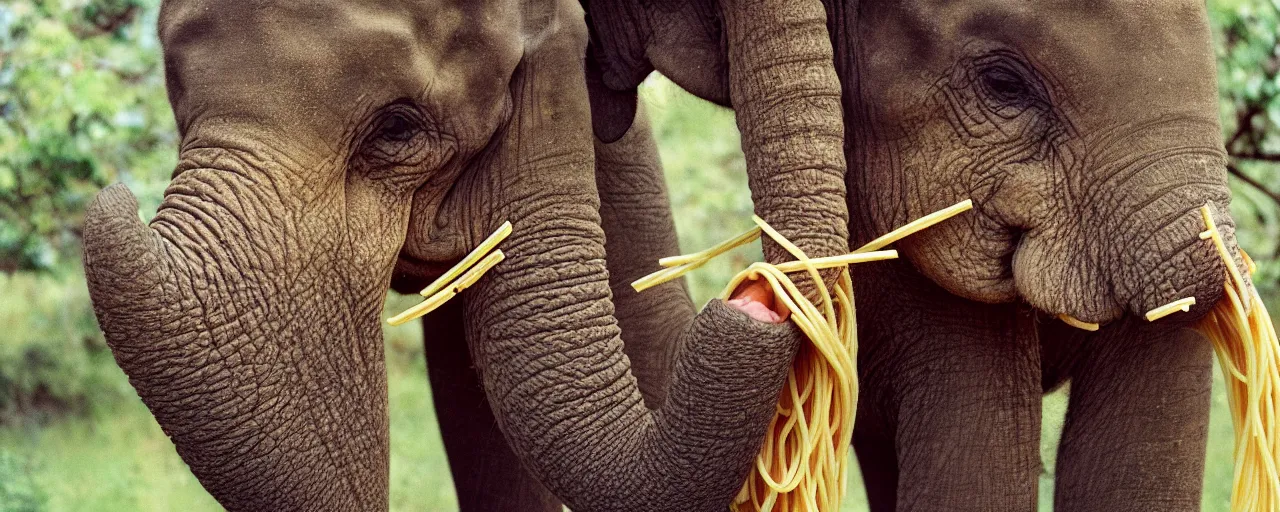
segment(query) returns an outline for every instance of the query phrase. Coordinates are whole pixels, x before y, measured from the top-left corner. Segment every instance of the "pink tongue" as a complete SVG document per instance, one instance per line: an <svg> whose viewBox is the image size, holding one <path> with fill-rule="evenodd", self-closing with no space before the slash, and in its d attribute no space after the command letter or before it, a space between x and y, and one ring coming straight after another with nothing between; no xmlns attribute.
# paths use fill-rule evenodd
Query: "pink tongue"
<svg viewBox="0 0 1280 512"><path fill-rule="evenodd" d="M745 297L728 300L726 304L746 314L755 320L768 323L781 323L782 320L780 315L762 303Z"/></svg>

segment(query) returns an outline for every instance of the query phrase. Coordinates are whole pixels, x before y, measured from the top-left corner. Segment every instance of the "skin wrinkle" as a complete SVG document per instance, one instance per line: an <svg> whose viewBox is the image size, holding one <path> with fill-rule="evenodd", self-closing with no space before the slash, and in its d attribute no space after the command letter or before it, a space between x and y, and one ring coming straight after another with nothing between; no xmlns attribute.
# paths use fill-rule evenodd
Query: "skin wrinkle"
<svg viewBox="0 0 1280 512"><path fill-rule="evenodd" d="M693 462L687 458L667 459L664 447L687 437L700 435L699 431L684 429L662 432L653 420L671 413L666 403L662 412L651 416L626 369L607 302L582 302L583 297L608 298L608 284L599 278L550 293L544 283L561 283L591 275L604 276L603 237L593 234L578 241L574 251L529 251L524 260L494 268L501 278L481 280L468 303L469 339L487 340L472 348L484 381L494 399L500 425L510 420L506 413L521 410L524 403L546 403L547 382L566 382L554 395L615 403L608 416L584 419L571 413L572 408L558 407L520 423L504 425L514 446L528 447L525 461L539 474L545 466L566 468L549 485L562 496L582 496L571 504L575 509L647 509L659 504L662 509L703 509L737 490L723 483L687 490L671 487L672 483L656 476ZM516 254L527 242L519 223L537 224L543 232L579 237L580 227L594 225L595 200L576 198L569 201L547 202L541 200L521 201L515 234L508 241L509 253ZM563 354L578 353L580 362L573 365L594 378L587 384L578 379L562 380L525 362L524 349L519 349L525 328L542 332L545 350ZM565 450L586 432L605 432L628 451L599 451L599 445L585 444L589 451ZM613 482L598 482L589 495L574 488L600 471L591 469L620 465L628 467L626 475ZM511 197L525 197L530 187L541 186L529 173L507 183L503 193ZM522 320L541 318L549 307L563 329L546 332L547 324ZM760 400L759 418L770 412L777 387L767 400ZM510 143L541 151L541 147L522 137ZM563 191L570 184L557 182L544 188ZM514 362L500 367L484 363L489 360ZM714 429L732 436L739 427ZM603 340L610 350L590 350ZM744 463L749 461L750 452L738 453ZM488 286L501 287L501 292L485 292ZM520 131L536 135L541 133L532 127ZM566 311L563 305L586 304ZM518 159L523 162L540 161L526 156ZM489 316L505 318L496 322L485 320ZM517 95L538 102L545 98ZM538 434L550 430L564 436ZM671 395L689 394L688 388Z"/></svg>
<svg viewBox="0 0 1280 512"><path fill-rule="evenodd" d="M1027 23L987 24L986 34L950 33L971 16L1025 8L1022 4L993 1L948 4L949 13L929 12L923 2L830 4L837 66L843 80L848 160L866 174L850 174L848 186L854 245L929 208L935 193L966 193L979 203L971 221L948 224L900 245L912 263L946 271L972 267L970 244L1000 263L1001 246L1026 248L1039 243L1041 262L1027 262L1027 270L1074 269L1086 264L1110 272L1130 268L1134 276L1114 276L1144 292L1126 309L1138 311L1215 284L1195 277L1222 273L1195 245L1190 221L1154 232L1175 213L1226 191L1221 172L1190 148L1212 148L1217 142L1211 58L1203 6L1187 6L1192 15L1148 24L1139 39L1130 31L1104 32L1135 23L1134 10L1115 1L1087 5L1048 1L1019 15L1036 18L1052 30L1023 29ZM1045 349L1039 368L1018 366L1047 390L1071 375L1098 398L1073 401L1070 412L1081 440L1114 432L1142 432L1150 438L1115 436L1121 449L1081 443L1076 451L1060 453L1058 480L1057 510L1194 510L1198 503L1205 434L1201 423L1207 416L1205 404L1162 399L1161 388L1194 397L1208 396L1201 380L1159 385L1179 374L1154 361L1124 370L1083 343L1140 346L1130 331L1081 334L1050 320L1033 327L1049 334L1018 342L1022 350ZM1034 500L981 502L993 496L1014 496L1035 478L1016 478L1014 466L982 466L980 456L998 455L1005 445L956 451L954 458L970 464L929 478L931 489L907 473L928 466L929 451L887 432L893 422L910 420L899 397L941 376L912 363L906 350L924 328L906 312L925 311L932 317L968 304L936 291L915 287L918 276L898 263L859 267L857 295L877 297L860 312L860 364L864 395L855 439L874 510L939 509L943 503L970 505L974 509L1034 510ZM932 80L979 46L963 43L988 37L1018 50L1043 80L1049 104L1059 110L1055 135L1040 123L1019 123L1003 108L987 113L965 95L946 92L956 82ZM1111 287L1112 278L1095 279L1073 270L1045 283L1047 297L1075 287L1067 303L1075 309L1096 298L1124 296ZM1163 343L1170 331L1155 325L1147 335L1168 359L1186 358L1182 367L1208 369L1207 346ZM1142 48L1149 62L1136 64L1088 51L1109 46L1083 42L1102 32ZM984 370L974 366L971 359L948 360L951 375L972 375L987 383L1015 369ZM978 138L1025 140L1027 152L974 150ZM968 392L943 389L924 400L924 411L935 411ZM1020 166L998 170L1020 181L972 172L1002 158L1016 158ZM1160 70L1165 82L1147 90L1132 86L1156 81L1110 78ZM1146 420L1133 420L1126 412L1141 403L1162 403ZM974 427L1003 433L1011 423L976 417ZM1125 478L1130 468L1148 468L1152 477L1137 485ZM949 503L941 488L973 482ZM934 97L943 108L921 113L919 97ZM1025 178L1036 165L1056 169L1042 180ZM960 340L949 330L936 350L942 354ZM1107 487L1147 489L1141 496L1109 492ZM1038 415L1038 400L1029 400L1019 414ZM947 145L946 129L950 124L959 143ZM961 280L940 282L974 286L972 273ZM1148 440L1183 439L1175 448ZM1144 112L1131 116L1124 105L1140 105ZM1139 391L1117 401L1116 389ZM1089 13L1100 7L1114 10L1105 17ZM1188 84L1176 97L1173 83ZM926 185L947 182L946 192ZM1125 100L1142 90L1142 102ZM1160 263L1170 254L1180 255L1170 264ZM1114 240L1105 251L1096 240ZM1027 194L1040 187L1052 193Z"/></svg>
<svg viewBox="0 0 1280 512"><path fill-rule="evenodd" d="M1018 16L1033 15L1046 31L1036 31L1024 23L986 24L987 35L948 32L947 24L965 19L969 13L997 12L1017 5L995 2L950 4L945 15L917 4L830 4L827 9L844 89L847 159L868 173L849 175L849 204L858 214L849 220L857 238L868 239L901 219L909 219L920 202L936 200L921 180L889 178L873 171L881 167L909 175L926 175L948 164L942 153L972 151L971 145L949 148L915 138L919 124L932 122L928 115L920 115L905 91L915 92L920 78L941 75L913 68L934 65L934 55L945 66L951 47L970 47L946 42L994 36L1021 50L1046 83L1048 100L1067 115L1060 117L1060 133L1037 132L1037 124L1022 123L1013 128L971 129L972 119L1001 124L1010 116L1008 110L998 110L999 115L984 114L982 110L948 109L965 136L986 136L998 132L1028 138L1031 151L1019 163L1035 161L1077 174L1053 173L1040 184L1063 194L1047 196L1040 211L975 212L975 220L924 235L951 244L979 243L997 264L1011 251L992 251L987 241L1009 238L1009 247L1027 246L1040 221L1055 214L1075 220L1090 216L1109 224L1116 221L1115 212L1134 212L1128 205L1111 207L1124 198L1086 196L1103 190L1089 187L1085 169L1100 172L1105 164L1121 164L1126 154L1143 156L1166 150L1151 141L1180 141L1169 147L1212 146L1218 134L1213 118L1212 71L1212 59L1202 5L1184 4L1188 13L1171 19L1161 9L1161 20L1138 32L1117 28L1135 26L1132 5L1117 3L1086 5L1045 1L1044 9L1024 10ZM896 291L885 298L900 297L895 307L884 307L885 316L873 315L861 334L865 348L859 360L867 393L855 441L860 454L876 452L864 462L874 509L893 509L904 501L926 509L932 503L947 503L938 489L923 488L901 473L907 467L918 467L924 461L894 461L900 454L878 452L868 438L887 439L866 426L901 420L896 396L916 385L927 385L932 375L907 361L904 335L919 334L919 317L904 316L906 312L924 310L937 317L937 312L975 306L949 298L941 303L932 303L945 292L915 293L903 284L920 276L895 264L875 264L864 270L874 279L887 268L895 268L886 285L869 284L860 278L860 292ZM1086 498L1081 494L1059 492L1058 509L1120 509L1174 503L1171 509L1191 509L1199 499L1180 499L1180 494L1191 490L1198 498L1199 470L1203 462L1203 429L1178 431L1181 425L1204 420L1206 407L1192 403L1170 413L1182 416L1152 415L1164 421L1138 429L1103 410L1076 402L1069 414L1077 424L1092 423L1081 430L1084 435L1106 435L1107 429L1162 434L1190 440L1159 459L1149 458L1158 445L1139 442L1124 443L1135 450L1122 458L1085 444L1084 451L1063 456L1060 468L1078 460L1083 472L1059 475L1059 490L1073 488L1088 481L1123 483L1124 470L1152 460L1165 477L1149 480L1149 493L1127 499L1103 492ZM1143 379L1161 379L1165 372L1123 371L1105 365L1106 358L1082 358L1084 334L1073 333L1073 340L1057 340L1058 323L1035 323L1024 348L1044 347L1047 357L1039 364L1010 369L958 371L982 379L1014 376L1008 371L1021 371L1029 383L1042 379L1042 389L1054 387L1069 374L1106 390L1098 395L1122 411L1132 403L1151 403L1156 384L1133 396L1134 402L1118 402L1110 390L1127 389ZM1034 477L1009 477L1010 466L995 465L966 467L963 475L942 475L926 481L963 489L987 489L988 494L957 491L955 503L972 502L973 498L990 499L987 509L1031 509L1035 500L1019 498L1034 494ZM1104 224L1088 233L1088 220L1047 230L1041 240L1046 263L1103 257L1091 239L1132 239L1152 233L1143 228L1113 229ZM1089 49L1111 45L1078 45L1081 36L1125 37L1125 43L1143 49L1132 54L1146 56L1148 63L1127 65L1120 56L1092 55ZM1178 269L1156 265L1156 280L1137 280L1139 285L1171 290L1169 275L1216 275L1215 267ZM1190 367L1207 367L1207 350L1201 342L1193 352L1177 343L1167 344L1169 357L1186 357ZM1124 254L1148 260L1180 246L1161 233L1151 239L1153 246ZM880 48L903 53L895 47L909 47L909 59L885 65L890 74L872 68L882 64L864 57ZM1101 288L1098 296L1117 297L1110 279L1086 278L1078 273L1065 274L1069 286L1082 287L1086 282ZM1127 73L1142 73L1163 67L1175 73L1162 73L1165 83L1134 79L1113 83L1106 80ZM1147 116L1148 111L1171 113L1170 119L1190 119L1177 131L1156 135L1160 119ZM1038 397L1033 387L1025 391L1026 402L1010 409L1015 417L1037 417ZM1038 430L1008 430L1001 421L980 416L973 426L1000 433ZM942 342L954 342L956 329L974 322L971 316L944 325ZM1167 174L1167 180L1188 180L1198 170L1179 154L1167 164L1183 158L1184 172ZM1125 118L1120 105L1142 105L1143 115L1132 115L1125 124L1105 121ZM944 405L955 390L939 389L925 407ZM1083 134L1093 134L1093 141L1111 142L1116 152L1081 144ZM972 229L990 230L997 216L996 230L1005 222L1009 233L985 238ZM1107 132L1134 131L1149 139L1135 143ZM1126 183L1123 189L1109 188L1116 192L1137 191L1149 183ZM1111 346L1130 347L1126 333L1119 333ZM1024 468L1036 466L1033 446L1026 453ZM958 179L947 191L964 194L965 183ZM984 454L1003 457L998 441ZM1118 165L1141 176L1157 169L1134 170L1134 165ZM1012 184L998 180L992 183L992 194ZM953 248L939 254L952 258L967 252ZM1200 383L1189 383L1188 396L1198 396ZM976 155L971 159L958 161L968 168L984 158ZM1125 101L1124 96L1141 91L1143 101ZM906 251L923 251L914 241L903 244ZM1091 362L1106 371L1086 371L1083 362ZM1176 90L1175 82L1188 84L1176 97L1167 92ZM1154 340L1167 338L1166 330L1156 329ZM1108 466L1091 463L1099 457L1107 457ZM1091 9L1108 9L1107 15L1092 15ZM967 479L978 480L981 485L959 485ZM901 365L901 371L881 371L894 364ZM945 343L937 343L937 352L951 348ZM1184 256L1175 265L1193 265ZM883 83L887 77L900 79L900 83ZM1154 295L1142 301L1166 300ZM924 380L901 383L911 376ZM1105 265L1148 265L1109 262ZM877 207L858 209L854 206L870 204ZM910 44L894 46L895 38ZM1129 84L1149 84L1153 87L1133 87ZM1026 204L1028 196L1013 196ZM1148 201L1148 196L1137 196L1133 200ZM993 396L984 406L1001 400ZM932 155L922 148L936 147ZM1001 306L983 306L988 312ZM899 448L911 445L899 439ZM877 96L890 91L891 97Z"/></svg>

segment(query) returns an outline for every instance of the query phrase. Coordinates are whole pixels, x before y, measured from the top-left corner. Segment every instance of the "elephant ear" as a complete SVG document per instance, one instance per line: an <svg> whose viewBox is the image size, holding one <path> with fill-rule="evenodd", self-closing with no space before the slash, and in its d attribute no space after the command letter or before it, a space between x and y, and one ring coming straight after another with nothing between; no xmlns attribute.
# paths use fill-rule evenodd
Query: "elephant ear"
<svg viewBox="0 0 1280 512"><path fill-rule="evenodd" d="M593 54L588 64L597 67L594 78L615 91L635 88L655 68L690 94L735 109L755 210L761 217L812 258L848 253L848 225L841 84L834 68L834 52L827 27L826 9L820 0L676 0L622 1L584 0ZM767 261L780 263L793 257L770 239L762 244ZM595 123L597 135L620 135L615 128ZM591 95L593 114L607 108L609 101L597 103L597 93ZM834 286L837 272L830 270L822 273L829 286Z"/></svg>
<svg viewBox="0 0 1280 512"><path fill-rule="evenodd" d="M580 0L586 10L595 64L599 65L603 82L616 91L637 86L655 69L685 90L701 98L723 106L729 106L728 69L724 29L717 0L652 0L643 2L606 0Z"/></svg>
<svg viewBox="0 0 1280 512"><path fill-rule="evenodd" d="M602 70L596 58L594 47L588 47L585 70L594 136L603 143L612 143L622 138L630 128L636 116L637 106L637 89L633 87L621 90L612 89L605 83Z"/></svg>

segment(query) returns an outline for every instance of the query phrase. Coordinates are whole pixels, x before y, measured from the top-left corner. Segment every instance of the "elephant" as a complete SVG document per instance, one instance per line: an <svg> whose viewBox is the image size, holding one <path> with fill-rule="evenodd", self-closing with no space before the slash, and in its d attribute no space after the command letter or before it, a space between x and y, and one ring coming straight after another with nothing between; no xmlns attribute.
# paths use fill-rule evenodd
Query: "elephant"
<svg viewBox="0 0 1280 512"><path fill-rule="evenodd" d="M1072 392L1055 474L1055 511L1199 510L1206 442L1212 358L1208 341L1188 327L1223 296L1224 266L1211 245L1197 237L1205 228L1198 208L1210 204L1232 255L1236 249L1219 122L1211 36L1204 2L1034 1L825 0L823 13L841 86L850 248L914 219L967 198L975 210L898 243L901 260L855 265L852 270L858 304L860 401L853 441L872 510L1036 510L1041 396L1070 380ZM594 111L615 114L594 120L598 137L626 131L639 82L654 69L703 98L735 108L732 50L723 41L737 27L709 2L612 2L585 0L592 36L589 54L602 75L591 91ZM1184 297L1197 299L1192 310L1152 324L1142 319L1144 312ZM675 347L651 349L643 328L622 325L627 339L660 354ZM1057 321L1059 314L1102 325L1096 333L1079 330ZM618 304L645 304L615 287ZM803 31L811 18L789 15ZM620 319L647 314L619 310Z"/></svg>
<svg viewBox="0 0 1280 512"><path fill-rule="evenodd" d="M614 310L603 224L624 225L643 212L599 207L598 172L621 162L598 157L591 101L588 83L599 77L585 56L589 33L582 5L568 0L309 2L167 0L158 17L168 93L180 134L179 161L155 218L143 224L136 200L122 184L103 189L85 213L84 264L95 312L117 362L202 485L230 510L386 510L388 497L388 403L379 317L388 287L412 291L437 276L507 219L515 229L500 247L507 257L453 302L424 321L431 377L450 456L485 449L478 457L453 461L455 474L497 479L515 509L525 498L577 510L712 510L728 503L750 467L801 335L793 326L757 321L746 310L717 301L646 341L667 359L643 359L639 343L623 344ZM759 25L778 24L782 1L726 2L724 8L742 27L728 41L740 66L732 81L744 124L760 123L749 138L750 174L761 216L814 257L838 254L848 246L839 93L829 41L820 22L787 43L759 37ZM808 74L806 81L774 81L766 71L780 61ZM771 261L790 257L770 246ZM661 385L647 374L662 371Z"/></svg>

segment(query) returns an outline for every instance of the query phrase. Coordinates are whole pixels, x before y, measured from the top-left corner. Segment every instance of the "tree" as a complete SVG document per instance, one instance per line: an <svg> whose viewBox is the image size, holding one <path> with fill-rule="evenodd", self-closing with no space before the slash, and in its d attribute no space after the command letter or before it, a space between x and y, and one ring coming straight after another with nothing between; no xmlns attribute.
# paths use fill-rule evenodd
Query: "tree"
<svg viewBox="0 0 1280 512"><path fill-rule="evenodd" d="M1280 184L1280 117L1280 49L1276 32L1280 27L1280 0L1224 0L1210 5L1216 35L1221 111L1229 172L1233 179L1233 214L1238 224L1241 246L1255 250L1251 255L1260 265L1255 280L1265 297L1273 304L1280 296L1277 284L1280 279Z"/></svg>
<svg viewBox="0 0 1280 512"><path fill-rule="evenodd" d="M157 202L164 173L173 167L176 154L175 130L164 92L160 51L154 33L156 0L99 0L89 1L19 0L0 6L0 271L50 270L65 260L74 260L79 251L79 231L85 207L100 188L114 181L126 181L152 204Z"/></svg>

